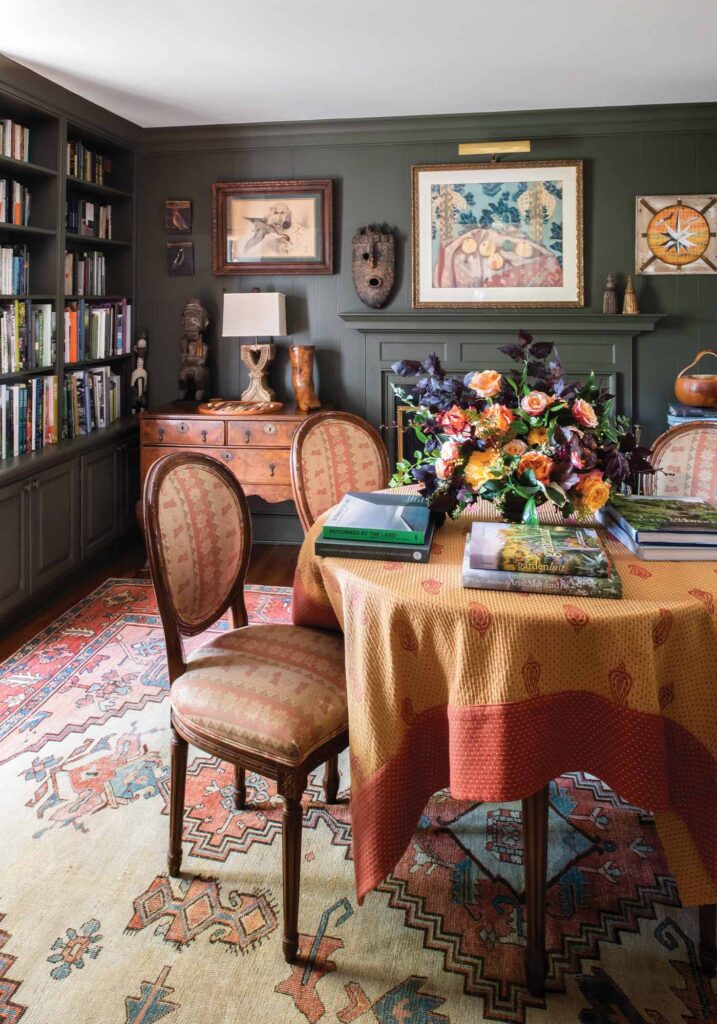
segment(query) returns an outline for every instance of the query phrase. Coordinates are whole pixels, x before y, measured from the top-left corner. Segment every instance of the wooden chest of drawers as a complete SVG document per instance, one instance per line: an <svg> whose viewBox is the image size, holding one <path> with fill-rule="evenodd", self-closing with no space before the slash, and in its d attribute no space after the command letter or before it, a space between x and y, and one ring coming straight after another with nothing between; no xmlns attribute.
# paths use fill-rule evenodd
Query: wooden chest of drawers
<svg viewBox="0 0 717 1024"><path fill-rule="evenodd" d="M196 403L177 402L142 413L141 418L141 470L142 484L151 465L158 459L174 451L202 452L223 462L239 480L247 495L257 495L269 502L281 502L292 498L289 462L291 441L294 431L310 414L288 407L272 415L221 418L198 413Z"/></svg>

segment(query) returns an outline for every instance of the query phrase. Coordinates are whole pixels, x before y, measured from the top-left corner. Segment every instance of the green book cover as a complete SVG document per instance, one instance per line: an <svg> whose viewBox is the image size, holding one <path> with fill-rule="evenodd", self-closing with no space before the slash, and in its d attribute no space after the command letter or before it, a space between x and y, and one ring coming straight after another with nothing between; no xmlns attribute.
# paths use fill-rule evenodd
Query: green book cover
<svg viewBox="0 0 717 1024"><path fill-rule="evenodd" d="M604 511L636 542L668 542L674 539L669 535L679 534L681 543L690 543L690 535L717 535L717 507L688 496L665 497L613 495Z"/></svg>
<svg viewBox="0 0 717 1024"><path fill-rule="evenodd" d="M407 494L360 492L349 492L329 514L322 531L322 537L328 539L367 540L419 545L424 543L429 522L430 514L425 499L416 494Z"/></svg>
<svg viewBox="0 0 717 1024"><path fill-rule="evenodd" d="M609 562L595 530L583 527L549 526L479 522L472 525L470 545L470 569L505 572L605 578L609 575Z"/></svg>

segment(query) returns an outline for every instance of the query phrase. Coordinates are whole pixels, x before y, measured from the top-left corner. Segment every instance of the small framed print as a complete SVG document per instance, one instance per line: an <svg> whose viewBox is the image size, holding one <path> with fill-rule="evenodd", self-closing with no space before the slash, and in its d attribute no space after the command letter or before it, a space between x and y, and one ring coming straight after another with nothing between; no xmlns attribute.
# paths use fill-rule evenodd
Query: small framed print
<svg viewBox="0 0 717 1024"><path fill-rule="evenodd" d="M583 169L581 160L544 161L413 166L413 305L417 308L492 308L581 307L584 303L583 264Z"/></svg>
<svg viewBox="0 0 717 1024"><path fill-rule="evenodd" d="M637 196L636 201L636 273L646 275L668 275L717 274L717 195L693 195L667 195Z"/></svg>
<svg viewBox="0 0 717 1024"><path fill-rule="evenodd" d="M165 200L165 229L166 233L178 234L187 234L191 233L192 227L192 202L189 200Z"/></svg>
<svg viewBox="0 0 717 1024"><path fill-rule="evenodd" d="M193 276L195 271L194 262L194 243L190 241L183 241L179 242L166 242L168 272L170 276Z"/></svg>
<svg viewBox="0 0 717 1024"><path fill-rule="evenodd" d="M332 227L332 181L328 179L219 183L212 184L213 274L218 275L247 274L333 274Z"/></svg>

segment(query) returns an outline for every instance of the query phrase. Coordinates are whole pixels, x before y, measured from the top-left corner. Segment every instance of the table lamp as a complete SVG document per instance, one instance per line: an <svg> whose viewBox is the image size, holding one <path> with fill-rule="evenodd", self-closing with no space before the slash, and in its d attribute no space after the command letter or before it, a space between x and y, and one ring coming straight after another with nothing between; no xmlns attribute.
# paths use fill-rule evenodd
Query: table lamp
<svg viewBox="0 0 717 1024"><path fill-rule="evenodd" d="M274 400L274 391L267 386L266 376L275 352L274 343L259 344L259 337L286 336L285 294L262 292L256 289L248 293L230 293L224 295L222 331L222 337L254 337L254 343L241 345L241 357L249 372L249 385L242 394L240 401L215 400L202 406L199 411L227 415L238 415L260 412L271 412L282 408L283 404Z"/></svg>

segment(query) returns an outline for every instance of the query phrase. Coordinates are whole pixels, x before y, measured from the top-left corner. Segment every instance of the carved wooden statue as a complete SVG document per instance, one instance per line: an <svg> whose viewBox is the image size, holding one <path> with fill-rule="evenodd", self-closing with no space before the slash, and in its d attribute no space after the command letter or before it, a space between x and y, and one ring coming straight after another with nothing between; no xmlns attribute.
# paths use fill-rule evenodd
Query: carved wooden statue
<svg viewBox="0 0 717 1024"><path fill-rule="evenodd" d="M602 309L603 314L617 314L618 310L617 299L617 294L615 286L614 275L610 272L607 276L605 287L603 294Z"/></svg>
<svg viewBox="0 0 717 1024"><path fill-rule="evenodd" d="M256 344L241 345L241 357L248 370L249 376L249 385L241 396L241 402L274 402L274 392L267 384L268 367L275 355L275 347L274 343Z"/></svg>
<svg viewBox="0 0 717 1024"><path fill-rule="evenodd" d="M199 299L193 298L185 304L182 315L182 322L184 333L180 341L181 365L179 377L179 398L200 401L204 399L209 383L209 371L207 367L208 348L203 339L202 333L210 323L208 312Z"/></svg>
<svg viewBox="0 0 717 1024"><path fill-rule="evenodd" d="M300 411L305 412L320 408L321 404L314 390L313 375L313 370L315 347L311 346L297 345L290 345L290 358L292 369L292 385L295 395L297 407Z"/></svg>
<svg viewBox="0 0 717 1024"><path fill-rule="evenodd" d="M387 231L377 229L373 226L361 228L352 240L352 273L356 292L363 303L372 308L381 308L386 302L394 285L395 275L395 239L393 234Z"/></svg>
<svg viewBox="0 0 717 1024"><path fill-rule="evenodd" d="M132 394L131 405L131 413L137 413L147 408L148 400L147 396L148 386L148 372L145 367L148 345L146 331L141 331L134 349L136 356L136 365L130 377L130 386Z"/></svg>
<svg viewBox="0 0 717 1024"><path fill-rule="evenodd" d="M639 308L632 275L627 275L626 284L624 296L622 313L625 315L637 315L639 312Z"/></svg>

